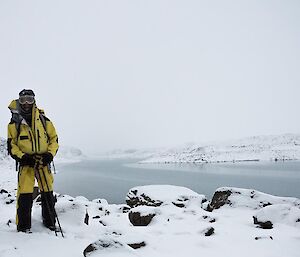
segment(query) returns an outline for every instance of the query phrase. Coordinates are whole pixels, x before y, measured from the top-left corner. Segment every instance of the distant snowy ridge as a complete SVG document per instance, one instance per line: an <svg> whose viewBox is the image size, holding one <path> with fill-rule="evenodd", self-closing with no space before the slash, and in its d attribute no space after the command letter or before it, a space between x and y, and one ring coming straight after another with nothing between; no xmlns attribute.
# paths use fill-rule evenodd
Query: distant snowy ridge
<svg viewBox="0 0 300 257"><path fill-rule="evenodd" d="M116 149L105 153L98 157L106 159L143 159L148 158L156 154L161 151L163 150L161 149L154 148L144 149L138 149L133 148L129 149Z"/></svg>
<svg viewBox="0 0 300 257"><path fill-rule="evenodd" d="M206 145L194 145L170 149L156 154L140 162L143 163L207 163L226 162L259 161L266 160L270 161L285 160L300 160L300 134L284 134L282 135L258 136L245 138L238 140L234 140L222 143L218 143Z"/></svg>

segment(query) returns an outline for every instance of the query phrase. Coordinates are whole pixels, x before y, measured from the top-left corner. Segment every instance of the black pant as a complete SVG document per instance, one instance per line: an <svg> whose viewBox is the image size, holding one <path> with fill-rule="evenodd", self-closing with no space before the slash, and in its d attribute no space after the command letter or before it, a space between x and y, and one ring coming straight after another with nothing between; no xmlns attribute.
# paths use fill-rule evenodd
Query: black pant
<svg viewBox="0 0 300 257"><path fill-rule="evenodd" d="M20 231L24 231L31 228L31 215L33 199L32 197L32 193L23 193L25 194L20 194L18 198L18 207L17 211L18 221L17 230ZM54 207L55 202L52 191L48 192L41 192L41 201L43 222L45 226L54 226L55 224Z"/></svg>

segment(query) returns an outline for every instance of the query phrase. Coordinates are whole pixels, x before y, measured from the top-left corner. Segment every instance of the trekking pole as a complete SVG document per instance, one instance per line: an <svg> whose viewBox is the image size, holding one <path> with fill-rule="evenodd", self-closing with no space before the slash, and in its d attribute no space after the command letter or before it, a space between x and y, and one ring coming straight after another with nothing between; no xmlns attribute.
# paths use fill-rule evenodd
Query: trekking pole
<svg viewBox="0 0 300 257"><path fill-rule="evenodd" d="M38 159L35 157L36 162L34 167L35 171L35 175L38 180L39 181L40 181L42 192L45 192L41 177L40 178L39 167L39 159ZM46 196L45 199L46 205L48 212L48 213L50 217L52 216L52 212L48 201ZM57 237L57 233L55 230L55 234Z"/></svg>
<svg viewBox="0 0 300 257"><path fill-rule="evenodd" d="M53 211L54 216L58 223L61 234L64 239L64 236L60 223L54 206L53 197L54 196L50 197L52 202L52 205L53 207L51 212L51 209L49 205L49 203L46 198L46 207L47 205L49 215L51 215L52 212ZM43 169L43 165L41 164L42 160L41 158L36 158L38 162L38 166L40 165L42 166L41 171L43 174L44 179L47 187L48 192L50 192L50 191L46 177ZM44 187L40 176L39 169L37 169L38 175L40 179L43 192L45 192L44 189ZM57 236L57 232L55 228L54 232L55 231L56 236Z"/></svg>

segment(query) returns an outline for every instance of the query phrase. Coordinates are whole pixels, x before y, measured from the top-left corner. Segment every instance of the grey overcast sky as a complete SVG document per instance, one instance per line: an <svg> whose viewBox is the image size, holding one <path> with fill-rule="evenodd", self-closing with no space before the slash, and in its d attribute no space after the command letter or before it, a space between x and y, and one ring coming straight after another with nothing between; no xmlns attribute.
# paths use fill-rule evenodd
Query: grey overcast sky
<svg viewBox="0 0 300 257"><path fill-rule="evenodd" d="M32 1L0 0L0 85L1 89L0 124L0 136L6 138L7 125L11 116L7 107L11 100L17 97L19 91L24 88L31 88L35 91L38 106L44 109L57 128L61 144L78 147L88 154L119 148L174 146L193 141L200 142L231 139L245 136L288 133L298 133L300 129L300 0L214 0L210 1L192 0L66 0Z"/></svg>

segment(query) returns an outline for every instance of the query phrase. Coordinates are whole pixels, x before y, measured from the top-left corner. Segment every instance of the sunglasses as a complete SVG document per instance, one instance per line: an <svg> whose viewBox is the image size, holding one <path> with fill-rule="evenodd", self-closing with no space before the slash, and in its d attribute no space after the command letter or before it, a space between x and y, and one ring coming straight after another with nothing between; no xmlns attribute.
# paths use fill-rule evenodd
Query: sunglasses
<svg viewBox="0 0 300 257"><path fill-rule="evenodd" d="M24 96L20 96L19 99L19 103L21 104L25 104L25 103L29 104L33 104L35 100L34 96L26 95Z"/></svg>

